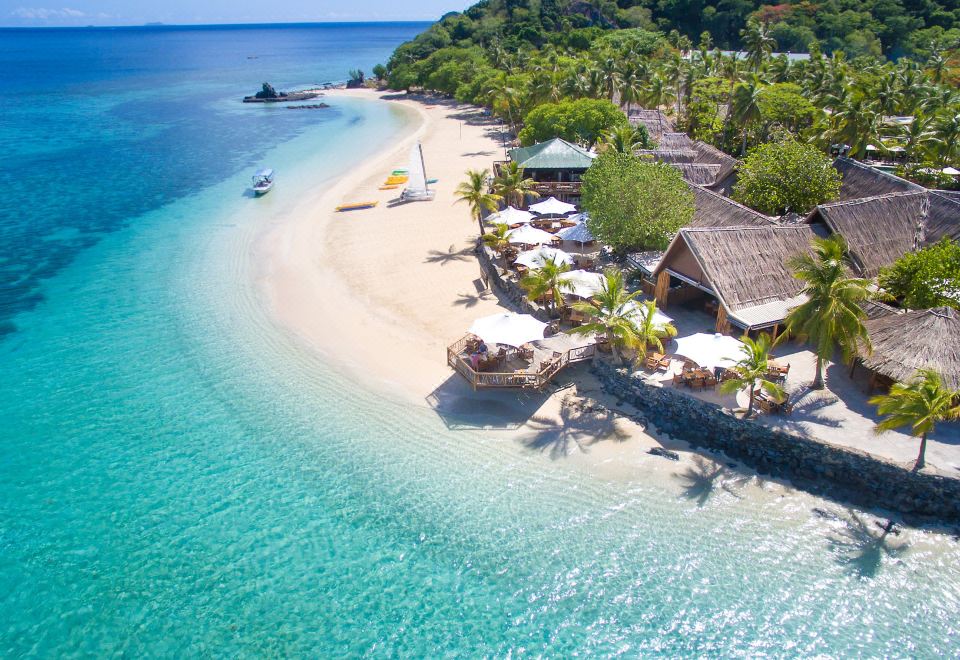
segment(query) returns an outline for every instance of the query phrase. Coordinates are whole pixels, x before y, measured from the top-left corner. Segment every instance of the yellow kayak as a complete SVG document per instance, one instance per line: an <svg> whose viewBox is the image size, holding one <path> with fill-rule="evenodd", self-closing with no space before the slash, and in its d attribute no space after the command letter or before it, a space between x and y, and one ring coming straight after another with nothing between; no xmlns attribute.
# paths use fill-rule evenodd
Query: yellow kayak
<svg viewBox="0 0 960 660"><path fill-rule="evenodd" d="M336 211L340 212L347 211L365 209L374 207L379 203L376 201L367 201L365 202L360 202L342 205L336 207Z"/></svg>

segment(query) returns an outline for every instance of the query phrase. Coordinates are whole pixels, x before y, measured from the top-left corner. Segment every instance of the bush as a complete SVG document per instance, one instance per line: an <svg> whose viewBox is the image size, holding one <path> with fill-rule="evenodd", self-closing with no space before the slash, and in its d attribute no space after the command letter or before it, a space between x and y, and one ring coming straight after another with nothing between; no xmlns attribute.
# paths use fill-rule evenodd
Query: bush
<svg viewBox="0 0 960 660"><path fill-rule="evenodd" d="M610 101L599 99L585 99L570 100L539 105L529 112L524 119L524 127L519 134L520 142L525 146L557 137L590 147L594 145L603 133L618 126L624 126L628 124L625 114Z"/></svg>
<svg viewBox="0 0 960 660"><path fill-rule="evenodd" d="M588 213L587 225L597 239L619 251L653 249L664 249L674 234L691 220L695 211L693 194L678 170L667 164L650 162L632 155L609 151L599 155L582 179L581 205Z"/></svg>
<svg viewBox="0 0 960 660"><path fill-rule="evenodd" d="M911 309L925 309L941 306L949 306L960 309L960 245L945 237L940 242L914 253L908 253L895 262L891 267L882 269L879 276L879 285L904 306Z"/></svg>
<svg viewBox="0 0 960 660"><path fill-rule="evenodd" d="M840 174L833 168L831 159L816 148L788 138L783 141L760 145L752 150L739 167L738 178L733 190L733 198L746 205L768 215L781 215L789 211L803 214L808 212L821 203L834 199L839 195L841 179Z"/></svg>

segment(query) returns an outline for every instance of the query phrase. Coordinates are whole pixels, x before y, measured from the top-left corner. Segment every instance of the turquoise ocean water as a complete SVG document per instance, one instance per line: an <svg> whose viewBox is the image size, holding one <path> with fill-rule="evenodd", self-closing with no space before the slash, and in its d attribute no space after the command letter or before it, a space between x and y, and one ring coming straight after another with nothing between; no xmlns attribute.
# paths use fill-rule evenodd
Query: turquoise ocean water
<svg viewBox="0 0 960 660"><path fill-rule="evenodd" d="M958 652L960 549L950 537L909 530L883 548L863 540L852 514L819 502L842 517L834 521L811 514L812 497L751 495L751 485L719 489L708 497L677 482L604 480L495 434L450 429L427 408L405 406L344 377L272 324L251 282L251 244L256 231L295 205L297 195L349 166L401 131L406 117L383 105L338 99L329 112L242 107L236 100L266 79L283 88L343 78L348 67L371 67L422 25L362 25L184 29L0 31L0 144L7 159L0 176L0 631L0 656L309 656L572 655L955 656ZM252 171L263 163L279 170L277 189L259 201L243 195Z"/></svg>

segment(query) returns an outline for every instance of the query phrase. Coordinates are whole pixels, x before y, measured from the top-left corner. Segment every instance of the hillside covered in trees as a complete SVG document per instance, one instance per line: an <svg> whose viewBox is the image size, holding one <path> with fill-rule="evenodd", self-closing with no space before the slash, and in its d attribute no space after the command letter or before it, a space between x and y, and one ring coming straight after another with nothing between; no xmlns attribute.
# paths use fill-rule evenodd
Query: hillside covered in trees
<svg viewBox="0 0 960 660"><path fill-rule="evenodd" d="M491 109L519 135L533 109L536 117L558 114L539 107L577 99L604 100L622 108L641 106L666 112L678 129L732 154L743 155L753 146L790 135L817 145L848 144L854 157L866 156L868 144L905 162L902 174L915 180L941 176L931 166L957 165L960 151L960 7L949 0L837 0L761 5L752 0L689 1L531 0L484 0L461 13L450 13L412 41L397 48L387 65L374 71L393 88L434 90ZM809 52L809 58L797 59L773 53L791 50ZM721 53L721 47L741 50L741 55Z"/></svg>

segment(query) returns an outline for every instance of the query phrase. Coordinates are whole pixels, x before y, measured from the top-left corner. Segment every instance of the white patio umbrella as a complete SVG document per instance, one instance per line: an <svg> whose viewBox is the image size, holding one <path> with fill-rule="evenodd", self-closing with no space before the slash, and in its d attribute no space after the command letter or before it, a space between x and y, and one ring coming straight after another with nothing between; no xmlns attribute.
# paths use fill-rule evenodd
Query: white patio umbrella
<svg viewBox="0 0 960 660"><path fill-rule="evenodd" d="M675 339L677 345L676 354L686 357L705 368L733 366L742 354L741 348L742 344L739 340L722 334L695 333L695 334Z"/></svg>
<svg viewBox="0 0 960 660"><path fill-rule="evenodd" d="M564 215L576 211L576 206L568 203L562 202L554 197L551 197L541 202L529 206L530 211L542 215Z"/></svg>
<svg viewBox="0 0 960 660"><path fill-rule="evenodd" d="M573 257L564 251L546 246L540 246L538 248L520 253L514 263L526 266L529 268L542 268L545 263L552 260L558 264L563 264L572 265L574 261Z"/></svg>
<svg viewBox="0 0 960 660"><path fill-rule="evenodd" d="M638 302L632 300L627 302L624 306L625 311L631 315L635 315L641 320L645 320L646 307ZM653 322L656 326L660 326L672 323L674 319L662 313L659 309L655 309L654 313Z"/></svg>
<svg viewBox="0 0 960 660"><path fill-rule="evenodd" d="M491 214L488 218L491 222L495 222L504 223L510 225L528 223L536 216L532 213L509 206L498 213Z"/></svg>
<svg viewBox="0 0 960 660"><path fill-rule="evenodd" d="M568 291L572 294L581 298L591 298L602 290L605 279L602 274L581 270L574 270L561 275L559 280L568 282L572 285Z"/></svg>
<svg viewBox="0 0 960 660"><path fill-rule="evenodd" d="M563 240L574 241L582 244L596 240L584 222L579 222L573 226L562 228L555 235Z"/></svg>
<svg viewBox="0 0 960 660"><path fill-rule="evenodd" d="M517 347L529 342L540 340L544 338L544 331L547 325L528 314L519 314L511 312L496 314L478 319L471 325L469 332L479 337L487 344L504 344Z"/></svg>
<svg viewBox="0 0 960 660"><path fill-rule="evenodd" d="M513 244L543 245L551 243L555 238L553 234L529 225L524 225L521 227L511 231L507 234L508 241Z"/></svg>

